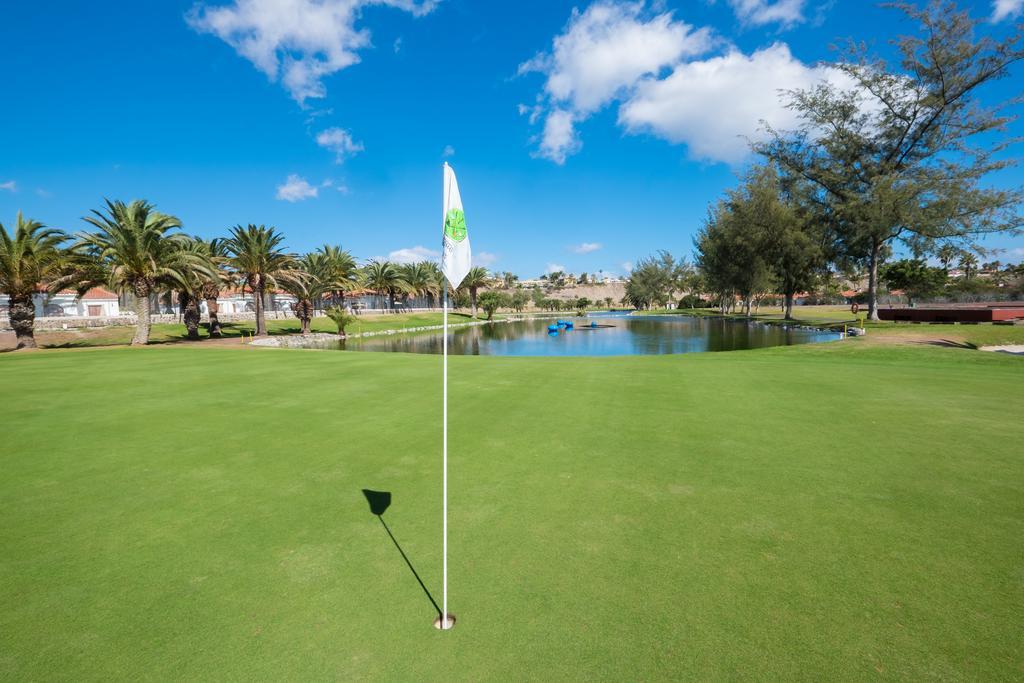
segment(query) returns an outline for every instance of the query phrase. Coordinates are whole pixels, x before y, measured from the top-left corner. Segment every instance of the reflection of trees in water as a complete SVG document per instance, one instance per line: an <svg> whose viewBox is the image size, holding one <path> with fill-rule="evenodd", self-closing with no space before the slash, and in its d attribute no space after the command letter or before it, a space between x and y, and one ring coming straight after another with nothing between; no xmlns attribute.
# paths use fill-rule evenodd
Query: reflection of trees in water
<svg viewBox="0 0 1024 683"><path fill-rule="evenodd" d="M585 355L674 354L707 351L729 351L810 342L835 338L828 333L714 318L649 318L635 317L617 319L613 328L590 331L575 330L561 333L557 338L548 339L547 328L549 320L539 320L492 324L452 329L449 334L449 352L454 355L518 354ZM442 353L442 336L438 331L348 340L347 349L354 350L435 353Z"/></svg>

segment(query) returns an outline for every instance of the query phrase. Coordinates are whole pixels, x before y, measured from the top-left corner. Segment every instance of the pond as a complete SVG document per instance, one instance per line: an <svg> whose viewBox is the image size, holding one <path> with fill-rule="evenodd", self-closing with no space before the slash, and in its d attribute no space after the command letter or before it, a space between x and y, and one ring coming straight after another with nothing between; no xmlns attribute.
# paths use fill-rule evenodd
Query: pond
<svg viewBox="0 0 1024 683"><path fill-rule="evenodd" d="M838 340L838 333L793 326L766 325L761 323L714 318L673 315L655 316L595 313L584 318L568 317L575 324L573 329L560 329L557 334L549 332L548 327L556 323L556 319L537 319L452 328L449 334L449 353L465 355L550 356L599 356L673 354L712 351L728 351ZM438 331L356 338L341 342L321 342L316 347L361 351L389 351L423 353L441 353L443 335ZM602 327L590 328L592 322Z"/></svg>

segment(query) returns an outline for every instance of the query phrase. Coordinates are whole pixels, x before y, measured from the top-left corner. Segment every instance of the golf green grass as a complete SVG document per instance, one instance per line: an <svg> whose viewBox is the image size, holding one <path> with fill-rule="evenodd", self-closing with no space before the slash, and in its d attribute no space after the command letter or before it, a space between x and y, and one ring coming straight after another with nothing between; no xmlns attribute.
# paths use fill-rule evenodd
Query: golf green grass
<svg viewBox="0 0 1024 683"><path fill-rule="evenodd" d="M38 352L0 355L0 394L5 416L0 441L0 680L202 679L207 680L680 680L1020 679L1024 674L1024 358L952 348L875 346L852 340L833 344L679 356L586 359L455 357L450 361L450 608L459 621L450 633L433 630L434 608L361 493L362 488L391 491L394 500L383 519L436 600L441 602L440 360L438 356L188 347Z"/></svg>

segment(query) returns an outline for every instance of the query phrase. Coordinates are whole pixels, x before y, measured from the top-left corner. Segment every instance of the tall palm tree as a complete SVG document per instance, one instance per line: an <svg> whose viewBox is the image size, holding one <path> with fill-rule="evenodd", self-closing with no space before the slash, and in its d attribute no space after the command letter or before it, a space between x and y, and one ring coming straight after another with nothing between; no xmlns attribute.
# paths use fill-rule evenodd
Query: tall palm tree
<svg viewBox="0 0 1024 683"><path fill-rule="evenodd" d="M964 252L961 256L959 262L959 267L964 271L965 279L971 279L977 271L978 264L978 260L976 256L969 252Z"/></svg>
<svg viewBox="0 0 1024 683"><path fill-rule="evenodd" d="M333 275L333 268L328 257L324 254L319 251L307 254L297 261L297 266L302 276L283 279L280 287L296 298L296 302L291 306L293 311L300 322L301 334L309 334L311 320L316 310L316 303L322 300L332 283L329 278Z"/></svg>
<svg viewBox="0 0 1024 683"><path fill-rule="evenodd" d="M941 246L937 252L937 256L944 270L948 272L951 265L961 253L960 249L950 243L946 243Z"/></svg>
<svg viewBox="0 0 1024 683"><path fill-rule="evenodd" d="M209 273L205 258L195 250L188 248L190 240L185 234L173 232L182 226L176 217L156 211L154 205L144 200L136 200L129 203L106 200L106 213L96 210L83 219L99 231L79 233L75 249L80 256L77 272L72 275L80 291L103 283L119 292L129 292L134 295L137 324L132 346L148 344L151 325L149 297L155 290L188 288L197 273Z"/></svg>
<svg viewBox="0 0 1024 683"><path fill-rule="evenodd" d="M409 285L403 278L398 266L392 262L374 260L365 266L363 273L364 284L380 296L386 296L389 301L389 308L394 311L396 297L409 290Z"/></svg>
<svg viewBox="0 0 1024 683"><path fill-rule="evenodd" d="M320 277L326 291L330 296L334 305L344 307L344 297L346 293L359 287L359 270L355 260L351 253L338 246L325 244L316 251L323 255L325 267Z"/></svg>
<svg viewBox="0 0 1024 683"><path fill-rule="evenodd" d="M400 269L401 275L408 285L407 295L430 297L432 302L434 296L439 291L437 279L434 271L437 267L431 262L425 261L402 265Z"/></svg>
<svg viewBox="0 0 1024 683"><path fill-rule="evenodd" d="M35 349L34 330L35 306L32 298L34 293L55 279L62 267L63 257L61 246L67 237L61 230L46 227L37 221L24 219L19 211L12 235L0 223L0 292L9 296L9 318L16 335L17 349Z"/></svg>
<svg viewBox="0 0 1024 683"><path fill-rule="evenodd" d="M244 283L253 292L256 323L255 336L267 336L264 306L264 298L267 288L277 288L280 284L300 278L295 257L279 247L284 238L274 227L250 224L244 228L240 225L232 228L230 237L226 240L226 246L229 253L228 263L237 272Z"/></svg>
<svg viewBox="0 0 1024 683"><path fill-rule="evenodd" d="M491 282L485 267L472 267L459 287L469 291L471 304L472 316L477 318L477 295L479 289L486 286Z"/></svg>
<svg viewBox="0 0 1024 683"><path fill-rule="evenodd" d="M226 240L222 238L205 239L197 236L193 239L208 260L214 277L203 277L201 285L201 296L206 301L209 321L208 326L208 333L211 338L218 338L222 336L222 330L218 315L219 311L218 299L221 287L233 285L233 275L226 267L229 256Z"/></svg>

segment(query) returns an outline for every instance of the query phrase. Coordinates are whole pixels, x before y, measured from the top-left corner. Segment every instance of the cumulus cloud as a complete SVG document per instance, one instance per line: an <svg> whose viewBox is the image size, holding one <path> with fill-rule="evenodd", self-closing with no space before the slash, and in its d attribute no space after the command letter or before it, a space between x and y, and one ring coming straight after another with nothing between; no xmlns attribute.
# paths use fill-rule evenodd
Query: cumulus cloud
<svg viewBox="0 0 1024 683"><path fill-rule="evenodd" d="M474 252L472 255L472 261L474 266L485 267L489 267L498 260L497 255L490 252L483 251L479 252Z"/></svg>
<svg viewBox="0 0 1024 683"><path fill-rule="evenodd" d="M406 264L415 263L423 261L438 261L440 257L440 252L419 245L409 248L404 248L392 251L388 255L387 260L399 264Z"/></svg>
<svg viewBox="0 0 1024 683"><path fill-rule="evenodd" d="M362 143L355 141L349 132L336 126L322 131L316 137L316 141L318 145L335 153L335 162L339 164L343 162L346 158L364 150Z"/></svg>
<svg viewBox="0 0 1024 683"><path fill-rule="evenodd" d="M297 102L303 105L306 99L324 97L327 93L322 79L360 61L359 51L372 45L369 31L356 25L362 9L370 5L387 5L419 16L429 13L436 5L436 0L234 0L228 4L213 6L199 1L186 15L186 21L197 32L213 34L228 44L261 71L272 81L279 81Z"/></svg>
<svg viewBox="0 0 1024 683"><path fill-rule="evenodd" d="M561 264L555 263L548 263L545 270L546 274L551 274L557 272L565 272L566 270L565 266Z"/></svg>
<svg viewBox="0 0 1024 683"><path fill-rule="evenodd" d="M999 22L1009 18L1015 18L1024 12L1024 0L993 0L993 7L992 22Z"/></svg>
<svg viewBox="0 0 1024 683"><path fill-rule="evenodd" d="M12 180L0 183L0 190L12 192L12 193L17 191L17 184L15 180Z"/></svg>
<svg viewBox="0 0 1024 683"><path fill-rule="evenodd" d="M442 152L442 157L446 158L451 157L455 155L455 148L451 145L446 145Z"/></svg>
<svg viewBox="0 0 1024 683"><path fill-rule="evenodd" d="M632 271L633 267L633 263L630 261L625 261L620 264L620 266L624 272L628 275Z"/></svg>
<svg viewBox="0 0 1024 683"><path fill-rule="evenodd" d="M785 44L777 43L749 55L733 50L722 56L680 64L664 79L647 78L639 84L633 97L619 109L619 123L630 133L648 132L673 143L687 145L691 158L738 163L750 153L747 139L757 138L762 119L778 129L797 125L796 113L786 107L779 91L809 87L822 80L841 81L841 75L827 67L810 67L795 59Z"/></svg>
<svg viewBox="0 0 1024 683"><path fill-rule="evenodd" d="M760 26L768 24L777 23L784 27L788 27L804 21L803 8L806 0L743 0L729 0L729 3L738 19L745 25Z"/></svg>
<svg viewBox="0 0 1024 683"><path fill-rule="evenodd" d="M317 197L319 191L317 187L312 185L304 178L296 174L290 174L284 183L276 187L276 199L286 201L293 203L307 199Z"/></svg>
<svg viewBox="0 0 1024 683"><path fill-rule="evenodd" d="M529 113L533 124L543 113L546 117L537 153L558 163L564 163L566 157L579 149L579 142L573 126L604 106L624 90L628 90L643 76L656 73L686 57L706 52L713 44L709 29L695 30L692 26L675 20L670 12L651 15L642 2L622 3L600 0L582 12L575 9L563 33L554 38L551 51L539 54L519 67L519 75L538 71L546 76L539 105L532 107L520 106L520 113Z"/></svg>
<svg viewBox="0 0 1024 683"><path fill-rule="evenodd" d="M686 145L691 158L736 165L749 155L748 140L758 138L763 121L777 128L792 127L798 120L784 105L782 91L807 88L824 79L845 88L850 81L832 69L806 64L794 57L786 44L780 43L746 54L717 40L707 28L697 29L674 19L670 13L649 16L643 2L616 4L600 0L583 12L574 11L565 31L554 39L553 48L520 66L520 73L539 71L547 76L535 105L520 105L520 113L529 117L531 125L543 120L535 154L561 164L583 146L576 127L597 110L614 102L618 104L618 124L629 134L651 134L672 143ZM751 22L796 22L802 15L803 2L752 0L729 0L738 13Z"/></svg>
<svg viewBox="0 0 1024 683"><path fill-rule="evenodd" d="M571 251L578 254L588 254L601 249L603 245L601 243L591 242L585 242L571 247L570 248Z"/></svg>

